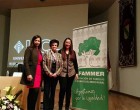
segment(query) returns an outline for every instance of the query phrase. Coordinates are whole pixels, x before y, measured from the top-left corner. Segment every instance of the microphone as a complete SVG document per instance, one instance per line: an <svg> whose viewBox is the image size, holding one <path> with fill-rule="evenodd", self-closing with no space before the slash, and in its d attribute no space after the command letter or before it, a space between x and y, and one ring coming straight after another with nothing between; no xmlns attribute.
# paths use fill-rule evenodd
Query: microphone
<svg viewBox="0 0 140 110"><path fill-rule="evenodd" d="M12 66L11 70L12 70L10 75L9 73L9 76L13 76L13 71L14 67L18 64L17 62Z"/></svg>
<svg viewBox="0 0 140 110"><path fill-rule="evenodd" d="M15 65L19 64L16 62L13 66L12 68L16 66Z"/></svg>

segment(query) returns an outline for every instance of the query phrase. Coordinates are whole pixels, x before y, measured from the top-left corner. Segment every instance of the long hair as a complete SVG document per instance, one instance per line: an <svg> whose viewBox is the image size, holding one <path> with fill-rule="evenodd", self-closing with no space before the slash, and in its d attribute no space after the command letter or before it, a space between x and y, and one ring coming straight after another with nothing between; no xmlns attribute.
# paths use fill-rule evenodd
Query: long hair
<svg viewBox="0 0 140 110"><path fill-rule="evenodd" d="M37 35L36 35L34 36L33 37L31 41L30 47L32 48L36 48L35 47L34 43L35 39L40 38L40 44L38 48L40 51L42 47L42 40L41 36Z"/></svg>
<svg viewBox="0 0 140 110"><path fill-rule="evenodd" d="M70 49L69 47L70 59L71 60L75 59L75 53L73 49L73 43L71 39L71 37L70 39L69 37L65 39L63 43L62 54L63 60L66 60L66 52L65 54L66 50L65 44L66 40L70 40L71 44Z"/></svg>
<svg viewBox="0 0 140 110"><path fill-rule="evenodd" d="M70 40L71 44L70 48L69 49L70 55L72 53L73 49L73 43L71 39L71 37L70 39L69 37L65 39L63 43L63 50L66 51L66 49L65 44L66 40Z"/></svg>

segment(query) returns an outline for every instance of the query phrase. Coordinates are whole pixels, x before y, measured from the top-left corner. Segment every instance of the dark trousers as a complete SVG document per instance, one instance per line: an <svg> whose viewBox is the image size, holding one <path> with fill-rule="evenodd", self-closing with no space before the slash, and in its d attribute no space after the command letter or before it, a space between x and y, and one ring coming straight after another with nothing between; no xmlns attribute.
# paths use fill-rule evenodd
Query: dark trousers
<svg viewBox="0 0 140 110"><path fill-rule="evenodd" d="M68 77L59 77L60 90L59 95L59 109L62 110L63 103L65 94L66 96L66 100L65 98L66 102L65 108L68 109L69 109L70 103L71 93L71 89L73 82L73 81L75 77L75 76L70 77L66 76Z"/></svg>
<svg viewBox="0 0 140 110"><path fill-rule="evenodd" d="M29 88L29 92L27 98L27 110L35 110L35 108L38 96L39 92L39 88Z"/></svg>
<svg viewBox="0 0 140 110"><path fill-rule="evenodd" d="M53 110L54 108L54 101L56 86L58 81L58 77L55 78L47 76L46 74L44 77L44 90L43 105L43 110Z"/></svg>

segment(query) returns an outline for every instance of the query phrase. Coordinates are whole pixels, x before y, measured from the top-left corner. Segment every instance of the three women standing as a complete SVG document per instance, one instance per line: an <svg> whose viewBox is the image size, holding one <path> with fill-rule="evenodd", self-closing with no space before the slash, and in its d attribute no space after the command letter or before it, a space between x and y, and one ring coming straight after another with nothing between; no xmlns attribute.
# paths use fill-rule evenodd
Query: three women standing
<svg viewBox="0 0 140 110"><path fill-rule="evenodd" d="M71 95L71 89L74 79L74 78L78 79L78 67L76 55L75 51L73 50L73 46L72 41L70 38L66 38L63 43L63 47L58 53L57 48L59 45L59 41L55 39L51 40L49 44L50 46L50 50L45 53L43 57L43 68L45 72L44 77L44 90L43 105L43 109L46 110L53 110L54 108L54 101L55 91L58 80L59 79L60 86L59 99L59 110L62 110L64 98L66 94L66 97L65 102L66 100L65 110L69 110ZM25 71L27 78L26 76L27 81L24 83L32 83L32 85L28 86L29 90L29 93L27 99L27 106L28 110L35 110L35 106L36 104L40 86L41 86L42 77L42 65L41 67L42 61L42 56L41 51L42 41L40 36L37 35L32 38L31 45L26 49L24 57L24 62L26 73Z"/></svg>

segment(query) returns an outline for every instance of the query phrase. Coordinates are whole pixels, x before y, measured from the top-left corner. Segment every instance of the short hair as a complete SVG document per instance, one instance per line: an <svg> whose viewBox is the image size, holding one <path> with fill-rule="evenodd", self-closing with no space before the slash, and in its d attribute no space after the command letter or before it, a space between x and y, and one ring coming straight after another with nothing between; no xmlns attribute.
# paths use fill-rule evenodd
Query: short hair
<svg viewBox="0 0 140 110"><path fill-rule="evenodd" d="M59 46L59 41L55 39L52 39L49 43L50 48L53 43L57 43L57 46Z"/></svg>

